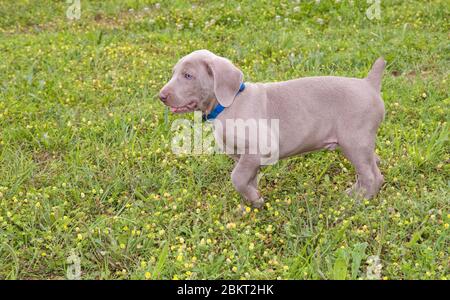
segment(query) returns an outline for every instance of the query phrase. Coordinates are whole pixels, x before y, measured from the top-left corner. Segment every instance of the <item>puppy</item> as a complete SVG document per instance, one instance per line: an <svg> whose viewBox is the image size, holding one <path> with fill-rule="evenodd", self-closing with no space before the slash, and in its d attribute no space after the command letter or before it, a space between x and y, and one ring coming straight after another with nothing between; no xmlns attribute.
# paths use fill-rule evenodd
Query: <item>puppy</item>
<svg viewBox="0 0 450 300"><path fill-rule="evenodd" d="M307 77L282 82L266 83L243 83L243 73L227 59L216 55L207 50L197 50L180 59L173 69L172 79L161 89L159 96L161 101L175 113L184 113L194 111L201 111L206 119L214 121L214 133L216 140L237 162L231 175L232 182L237 191L254 207L261 207L265 203L257 188L257 174L266 157L276 152L276 160L299 154L324 149L332 150L339 147L356 169L357 181L348 193L352 195L361 195L368 199L377 194L384 180L378 166L379 159L375 153L375 139L378 128L384 117L384 104L380 94L382 74L386 63L381 57L375 62L367 77L363 79L331 76ZM260 145L251 151L250 143L256 134L246 134L251 124L261 124L261 120L270 120L276 125L269 129L268 121L262 131L252 131L259 133L259 138L270 136L271 146L270 153L262 153ZM234 121L234 127L226 126L229 121ZM244 130L236 124L243 124Z"/></svg>

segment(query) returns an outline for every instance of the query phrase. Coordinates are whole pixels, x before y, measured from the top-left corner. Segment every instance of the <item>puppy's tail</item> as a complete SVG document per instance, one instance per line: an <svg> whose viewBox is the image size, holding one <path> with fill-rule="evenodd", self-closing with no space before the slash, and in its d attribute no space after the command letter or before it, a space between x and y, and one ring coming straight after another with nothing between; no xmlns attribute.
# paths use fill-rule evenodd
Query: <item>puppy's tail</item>
<svg viewBox="0 0 450 300"><path fill-rule="evenodd" d="M376 60L368 74L367 78L366 79L372 87L373 87L378 91L382 90L381 89L381 83L383 72L385 68L386 62L383 58L384 57L381 57Z"/></svg>

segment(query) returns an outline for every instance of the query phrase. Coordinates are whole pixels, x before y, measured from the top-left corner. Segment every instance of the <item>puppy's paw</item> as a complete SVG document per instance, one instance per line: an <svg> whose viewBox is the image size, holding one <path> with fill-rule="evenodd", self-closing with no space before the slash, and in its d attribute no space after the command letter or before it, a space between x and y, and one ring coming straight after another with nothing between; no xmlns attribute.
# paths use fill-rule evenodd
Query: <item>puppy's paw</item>
<svg viewBox="0 0 450 300"><path fill-rule="evenodd" d="M261 209L264 205L264 198L262 197L258 198L260 199L251 202L252 207L254 208Z"/></svg>
<svg viewBox="0 0 450 300"><path fill-rule="evenodd" d="M368 199L371 197L367 197L366 189L359 187L355 184L353 187L349 188L345 191L348 196L358 201L362 200L363 199Z"/></svg>

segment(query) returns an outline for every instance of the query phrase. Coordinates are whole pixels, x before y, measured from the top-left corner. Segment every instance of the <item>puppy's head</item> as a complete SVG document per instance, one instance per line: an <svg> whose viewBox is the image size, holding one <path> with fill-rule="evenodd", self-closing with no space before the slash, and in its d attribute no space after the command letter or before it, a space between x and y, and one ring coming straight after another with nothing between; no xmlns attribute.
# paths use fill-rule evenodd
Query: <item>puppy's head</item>
<svg viewBox="0 0 450 300"><path fill-rule="evenodd" d="M162 102L166 105L170 107L172 112L179 113L190 112L196 110L200 110L203 112L209 112L214 106L217 100L222 106L227 107L231 105L238 91L243 78L243 73L228 60L222 57L218 56L207 50L197 50L180 59L173 69L173 74L171 79L161 90L159 96Z"/></svg>

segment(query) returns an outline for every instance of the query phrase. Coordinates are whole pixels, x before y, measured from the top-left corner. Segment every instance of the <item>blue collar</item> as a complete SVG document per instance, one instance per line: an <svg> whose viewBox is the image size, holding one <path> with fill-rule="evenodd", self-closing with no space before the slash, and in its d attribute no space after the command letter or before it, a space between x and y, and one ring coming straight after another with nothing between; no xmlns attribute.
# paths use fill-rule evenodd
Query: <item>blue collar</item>
<svg viewBox="0 0 450 300"><path fill-rule="evenodd" d="M213 120L226 108L220 104L216 104L218 105L207 115L203 115L203 121L212 120ZM238 93L235 95L237 95L245 89L245 83L241 82L240 87Z"/></svg>

